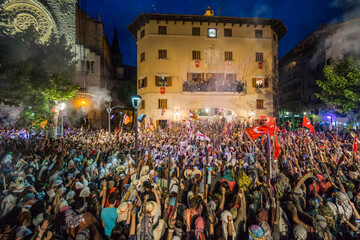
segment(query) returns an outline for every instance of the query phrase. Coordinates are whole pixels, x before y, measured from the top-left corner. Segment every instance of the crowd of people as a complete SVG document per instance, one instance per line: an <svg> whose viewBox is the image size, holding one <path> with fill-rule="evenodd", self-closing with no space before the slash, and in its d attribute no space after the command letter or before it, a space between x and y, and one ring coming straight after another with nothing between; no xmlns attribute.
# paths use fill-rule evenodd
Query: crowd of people
<svg viewBox="0 0 360 240"><path fill-rule="evenodd" d="M252 141L244 132L246 125L240 122L225 123L221 122L196 121L189 126L182 126L175 129L144 131L140 134L138 160L135 156L134 134L130 132L111 133L101 130L70 130L64 137L52 139L42 135L27 134L25 138L12 128L0 127L0 188L2 192L0 200L0 239L135 239L139 240L218 239L262 239L266 240L293 239L360 239L360 198L359 157L353 150L354 135L326 132L309 133L303 130L295 131L279 131L275 133L282 151L276 160L266 146L268 139L265 134ZM193 134L199 131L208 137L199 139Z"/></svg>

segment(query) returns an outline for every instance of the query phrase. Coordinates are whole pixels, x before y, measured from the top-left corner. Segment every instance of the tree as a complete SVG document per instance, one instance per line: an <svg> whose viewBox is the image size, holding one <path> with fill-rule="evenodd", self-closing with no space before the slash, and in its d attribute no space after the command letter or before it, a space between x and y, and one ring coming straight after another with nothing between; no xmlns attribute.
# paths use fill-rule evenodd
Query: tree
<svg viewBox="0 0 360 240"><path fill-rule="evenodd" d="M341 58L333 61L331 65L325 66L324 70L325 80L317 80L317 84L320 88L321 92L320 92L315 95L326 103L333 107L334 110L342 114L346 114L352 118L349 120L354 120L358 118L358 109L360 105L360 61L359 57L353 54L347 53Z"/></svg>
<svg viewBox="0 0 360 240"><path fill-rule="evenodd" d="M74 85L75 71L75 57L73 52L66 42L65 37L59 37L53 33L48 40L44 43L40 41L40 36L34 28L30 27L24 31L13 34L6 25L0 24L0 102L8 105L15 106L23 105L24 109L22 116L26 122L32 123L34 127L38 127L39 123L47 120L51 123L54 115L52 110L55 105L62 101L66 101L70 98L75 97L75 93L78 88ZM0 20L3 22L8 21L12 21L10 13L0 9Z"/></svg>

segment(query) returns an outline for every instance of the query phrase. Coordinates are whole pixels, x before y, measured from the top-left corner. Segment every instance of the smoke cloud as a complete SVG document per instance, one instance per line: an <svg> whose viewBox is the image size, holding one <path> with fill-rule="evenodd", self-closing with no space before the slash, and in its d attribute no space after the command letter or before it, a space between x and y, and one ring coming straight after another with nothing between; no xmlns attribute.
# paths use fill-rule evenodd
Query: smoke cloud
<svg viewBox="0 0 360 240"><path fill-rule="evenodd" d="M0 121L3 125L7 126L11 126L15 124L16 124L17 121L21 112L22 112L23 108L22 106L18 107L12 107L7 105L1 104L0 105Z"/></svg>
<svg viewBox="0 0 360 240"><path fill-rule="evenodd" d="M92 100L93 101L99 104L104 104L108 103L112 101L112 98L110 94L110 91L104 88L94 87L89 87L87 92L95 96Z"/></svg>

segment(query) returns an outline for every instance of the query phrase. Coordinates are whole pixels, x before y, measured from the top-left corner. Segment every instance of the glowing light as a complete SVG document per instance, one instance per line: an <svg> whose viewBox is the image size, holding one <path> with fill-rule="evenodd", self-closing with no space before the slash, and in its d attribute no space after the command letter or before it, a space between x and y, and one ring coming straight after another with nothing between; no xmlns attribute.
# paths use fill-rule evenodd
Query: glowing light
<svg viewBox="0 0 360 240"><path fill-rule="evenodd" d="M209 113L209 108L206 108L205 111L207 113Z"/></svg>
<svg viewBox="0 0 360 240"><path fill-rule="evenodd" d="M254 116L255 114L253 110L252 111L251 109L250 116Z"/></svg>
<svg viewBox="0 0 360 240"><path fill-rule="evenodd" d="M176 118L177 117L181 114L180 113L177 109L174 114L175 114Z"/></svg>
<svg viewBox="0 0 360 240"><path fill-rule="evenodd" d="M327 116L328 119L331 119L331 116Z"/></svg>
<svg viewBox="0 0 360 240"><path fill-rule="evenodd" d="M59 105L59 109L62 110L66 109L65 108L65 103L60 103Z"/></svg>
<svg viewBox="0 0 360 240"><path fill-rule="evenodd" d="M308 113L304 112L304 116L305 115Z"/></svg>
<svg viewBox="0 0 360 240"><path fill-rule="evenodd" d="M289 115L289 112L286 112L286 115Z"/></svg>

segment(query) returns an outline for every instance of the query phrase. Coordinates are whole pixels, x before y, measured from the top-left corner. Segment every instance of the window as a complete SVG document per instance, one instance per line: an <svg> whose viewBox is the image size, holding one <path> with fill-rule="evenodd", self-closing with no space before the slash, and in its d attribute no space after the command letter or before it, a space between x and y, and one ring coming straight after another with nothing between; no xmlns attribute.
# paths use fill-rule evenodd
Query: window
<svg viewBox="0 0 360 240"><path fill-rule="evenodd" d="M158 58L161 59L167 59L167 50L163 49L159 49L158 52Z"/></svg>
<svg viewBox="0 0 360 240"><path fill-rule="evenodd" d="M187 76L187 80L190 81L200 81L204 79L204 74L202 73L188 73Z"/></svg>
<svg viewBox="0 0 360 240"><path fill-rule="evenodd" d="M256 61L259 62L263 62L263 53L261 52L257 52L256 55Z"/></svg>
<svg viewBox="0 0 360 240"><path fill-rule="evenodd" d="M158 34L165 35L167 34L167 27L165 26L158 26Z"/></svg>
<svg viewBox="0 0 360 240"><path fill-rule="evenodd" d="M252 87L257 88L267 88L269 84L269 82L268 78L253 78L252 81Z"/></svg>
<svg viewBox="0 0 360 240"><path fill-rule="evenodd" d="M167 99L158 99L158 108L160 109L167 108Z"/></svg>
<svg viewBox="0 0 360 240"><path fill-rule="evenodd" d="M273 39L276 43L276 35L277 34L273 33Z"/></svg>
<svg viewBox="0 0 360 240"><path fill-rule="evenodd" d="M140 104L140 109L145 109L145 101L143 98Z"/></svg>
<svg viewBox="0 0 360 240"><path fill-rule="evenodd" d="M139 80L138 81L138 88L141 89L139 88L143 88L147 87L147 77L143 78Z"/></svg>
<svg viewBox="0 0 360 240"><path fill-rule="evenodd" d="M264 109L264 100L257 99L256 102L256 108L259 109Z"/></svg>
<svg viewBox="0 0 360 240"><path fill-rule="evenodd" d="M225 28L224 31L224 37L232 37L232 29Z"/></svg>
<svg viewBox="0 0 360 240"><path fill-rule="evenodd" d="M140 56L140 62L146 61L145 60L145 52L142 52Z"/></svg>
<svg viewBox="0 0 360 240"><path fill-rule="evenodd" d="M94 69L95 61L86 61L86 70L88 74L91 70L92 73L94 73Z"/></svg>
<svg viewBox="0 0 360 240"><path fill-rule="evenodd" d="M192 51L192 59L195 60L200 60L200 51Z"/></svg>
<svg viewBox="0 0 360 240"><path fill-rule="evenodd" d="M208 37L211 38L216 38L217 36L217 29L215 28L208 28Z"/></svg>
<svg viewBox="0 0 360 240"><path fill-rule="evenodd" d="M81 72L85 72L85 61L83 60L81 60Z"/></svg>
<svg viewBox="0 0 360 240"><path fill-rule="evenodd" d="M140 38L143 38L145 35L145 29L143 29L140 34Z"/></svg>
<svg viewBox="0 0 360 240"><path fill-rule="evenodd" d="M195 36L200 36L200 27L192 27L192 35Z"/></svg>
<svg viewBox="0 0 360 240"><path fill-rule="evenodd" d="M171 86L172 82L171 84L171 77L169 76L166 77L162 76L155 76L155 86L166 87L167 87Z"/></svg>
<svg viewBox="0 0 360 240"><path fill-rule="evenodd" d="M255 38L263 38L263 31L261 30L255 30Z"/></svg>
<svg viewBox="0 0 360 240"><path fill-rule="evenodd" d="M233 56L232 52L225 52L225 61L232 61L233 60Z"/></svg>

